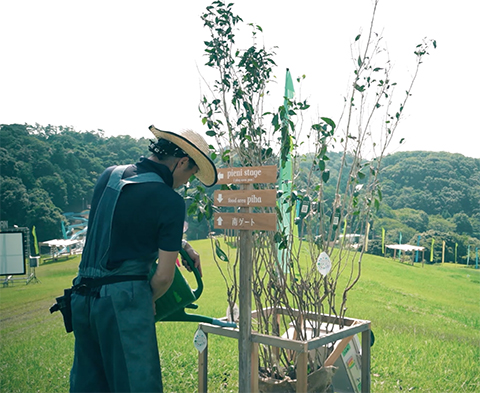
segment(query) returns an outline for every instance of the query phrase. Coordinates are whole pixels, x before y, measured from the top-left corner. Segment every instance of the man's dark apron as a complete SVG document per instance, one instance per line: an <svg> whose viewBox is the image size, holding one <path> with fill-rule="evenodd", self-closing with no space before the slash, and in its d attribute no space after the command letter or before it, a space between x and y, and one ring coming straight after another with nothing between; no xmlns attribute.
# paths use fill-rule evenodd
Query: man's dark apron
<svg viewBox="0 0 480 393"><path fill-rule="evenodd" d="M125 185L149 182L163 182L160 176L151 172L121 179L127 166L119 166L114 169L98 204L93 222L89 226L88 240L84 248L78 274L74 281L75 285L85 282L94 282L107 283L100 286L87 287L72 294L73 329L75 336L75 355L71 375L70 392L162 392L162 386L160 365L155 328L151 287L146 277L158 255L157 251L142 259L124 261L121 266L113 270L107 268L114 211L121 191Z"/></svg>

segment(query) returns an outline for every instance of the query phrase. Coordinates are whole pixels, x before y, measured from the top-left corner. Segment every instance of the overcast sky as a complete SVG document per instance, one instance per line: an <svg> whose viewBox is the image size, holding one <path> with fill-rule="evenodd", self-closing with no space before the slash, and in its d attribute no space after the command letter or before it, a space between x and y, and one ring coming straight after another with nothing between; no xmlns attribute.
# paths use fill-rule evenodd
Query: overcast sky
<svg viewBox="0 0 480 393"><path fill-rule="evenodd" d="M169 130L192 128L204 133L197 106L203 90L201 75L208 76L203 41L209 38L200 18L201 12L212 2L201 0L165 1L134 1L0 0L0 124L19 123L72 126L79 131L103 129L107 136L128 135L136 138L151 137L147 127L151 124ZM397 143L390 151L417 150L446 151L480 159L480 127L478 122L479 90L478 73L480 32L476 2L472 0L445 1L431 0L382 0L379 5L375 31L383 35L394 67L393 79L401 85L413 74L415 63L414 48L426 37L436 40L438 45L425 60L397 136L405 139L405 143L397 149ZM271 110L282 103L285 68L290 68L293 78L306 74L301 93L313 106L306 123L322 115L337 120L342 108L344 96L352 75L351 46L357 34L368 29L372 7L372 0L299 0L290 2L275 0L237 0L233 9L245 22L259 24L265 33L259 42L269 48L276 46L276 75L278 83L272 85Z"/></svg>

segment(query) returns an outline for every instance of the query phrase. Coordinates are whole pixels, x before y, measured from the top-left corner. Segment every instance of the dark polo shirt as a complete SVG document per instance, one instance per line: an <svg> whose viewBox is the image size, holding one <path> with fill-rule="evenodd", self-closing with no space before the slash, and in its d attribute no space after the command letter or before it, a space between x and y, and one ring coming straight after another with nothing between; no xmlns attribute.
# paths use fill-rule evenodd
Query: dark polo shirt
<svg viewBox="0 0 480 393"><path fill-rule="evenodd" d="M185 217L185 203L183 198L172 189L173 179L169 168L164 165L142 157L139 162L128 167L124 174L124 178L147 172L156 172L166 183L157 183L157 182L127 185L123 188L114 213L108 267L113 268L119 265L123 260L141 258L161 249L165 251L177 251L181 249L181 242ZM89 222L90 224L95 213L98 202L114 167L113 166L106 169L102 174L96 184L92 201Z"/></svg>

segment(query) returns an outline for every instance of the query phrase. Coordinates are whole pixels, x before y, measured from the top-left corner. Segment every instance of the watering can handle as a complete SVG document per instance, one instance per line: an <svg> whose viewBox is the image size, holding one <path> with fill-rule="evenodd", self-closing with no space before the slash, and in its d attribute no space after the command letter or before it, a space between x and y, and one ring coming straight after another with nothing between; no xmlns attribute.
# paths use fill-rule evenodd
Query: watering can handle
<svg viewBox="0 0 480 393"><path fill-rule="evenodd" d="M188 264L195 276L195 278L197 282L197 289L193 290L193 294L197 300L201 295L203 291L203 283L199 270L194 266L194 262L193 261L188 254L184 249L181 249L180 252L181 257L186 260Z"/></svg>

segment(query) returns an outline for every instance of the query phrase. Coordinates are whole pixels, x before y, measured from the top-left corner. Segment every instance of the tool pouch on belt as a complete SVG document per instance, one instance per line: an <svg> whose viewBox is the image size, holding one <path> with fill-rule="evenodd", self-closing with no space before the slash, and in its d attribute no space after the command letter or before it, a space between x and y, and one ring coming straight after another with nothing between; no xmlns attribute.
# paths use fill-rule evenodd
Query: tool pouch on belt
<svg viewBox="0 0 480 393"><path fill-rule="evenodd" d="M56 311L60 311L62 314L66 331L68 333L72 332L73 330L72 320L71 299L72 288L64 289L64 295L56 298L56 302L50 309L50 314Z"/></svg>
<svg viewBox="0 0 480 393"><path fill-rule="evenodd" d="M68 333L73 331L71 300L72 291L83 296L97 297L99 296L100 288L104 285L128 281L147 281L147 275L119 275L117 276L110 276L98 278L88 278L82 277L79 284L77 284L68 289L64 289L64 295L56 298L56 303L50 309L50 313L57 311L61 311L63 318L66 331Z"/></svg>

